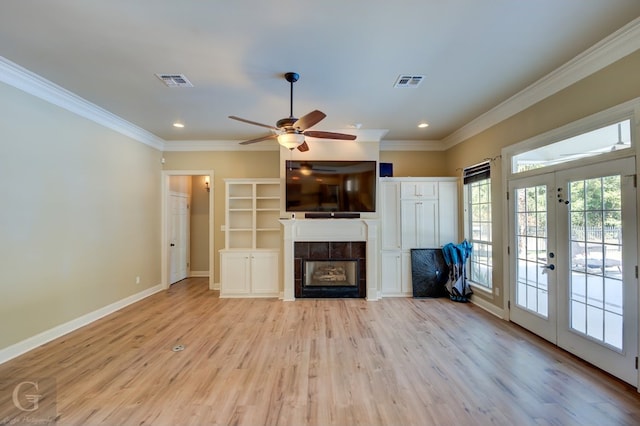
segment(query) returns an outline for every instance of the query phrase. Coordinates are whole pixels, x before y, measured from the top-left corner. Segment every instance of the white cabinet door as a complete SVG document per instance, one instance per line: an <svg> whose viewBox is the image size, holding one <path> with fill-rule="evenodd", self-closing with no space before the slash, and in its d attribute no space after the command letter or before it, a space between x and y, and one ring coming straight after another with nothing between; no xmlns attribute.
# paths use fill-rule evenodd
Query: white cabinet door
<svg viewBox="0 0 640 426"><path fill-rule="evenodd" d="M412 285L411 262L411 255L410 251L403 251L401 255L402 281L402 286L401 290L403 294L408 295L412 295Z"/></svg>
<svg viewBox="0 0 640 426"><path fill-rule="evenodd" d="M401 182L401 197L404 199L438 199L438 181L407 181L405 182Z"/></svg>
<svg viewBox="0 0 640 426"><path fill-rule="evenodd" d="M443 246L448 243L458 243L458 209L457 182L439 182L438 216L439 228L439 240L437 247Z"/></svg>
<svg viewBox="0 0 640 426"><path fill-rule="evenodd" d="M235 295L246 295L250 293L250 260L251 252L221 252L221 272L220 296Z"/></svg>
<svg viewBox="0 0 640 426"><path fill-rule="evenodd" d="M261 295L268 295L273 296L278 295L279 290L278 273L279 269L278 264L278 252L253 252L251 256L251 290L252 294Z"/></svg>
<svg viewBox="0 0 640 426"><path fill-rule="evenodd" d="M388 296L393 295L398 295L402 294L402 266L401 253L398 251L383 251L381 255L381 290L383 294Z"/></svg>
<svg viewBox="0 0 640 426"><path fill-rule="evenodd" d="M434 248L439 246L438 211L438 204L437 200L402 200L401 205L402 235L402 249L421 248Z"/></svg>
<svg viewBox="0 0 640 426"><path fill-rule="evenodd" d="M381 230L382 250L397 250L401 248L401 226L400 203L400 182L383 182L381 186Z"/></svg>

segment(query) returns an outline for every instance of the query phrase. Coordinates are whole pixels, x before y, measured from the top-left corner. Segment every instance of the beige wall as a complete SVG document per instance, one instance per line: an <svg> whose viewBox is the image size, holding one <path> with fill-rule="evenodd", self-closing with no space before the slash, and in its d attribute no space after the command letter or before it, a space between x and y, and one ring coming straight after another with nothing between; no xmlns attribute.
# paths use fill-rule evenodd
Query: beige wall
<svg viewBox="0 0 640 426"><path fill-rule="evenodd" d="M214 252L209 255L209 260L214 262L215 267L214 282L219 284L219 250L224 248L224 234L219 227L224 224L225 191L224 178L279 178L279 151L203 151L199 152L167 152L163 154L165 159L164 170L214 170L214 179L212 193L214 197Z"/></svg>
<svg viewBox="0 0 640 426"><path fill-rule="evenodd" d="M394 177L430 177L455 176L447 166L446 161L447 157L445 151L380 151L380 162L392 163Z"/></svg>
<svg viewBox="0 0 640 426"><path fill-rule="evenodd" d="M493 158L500 155L502 148L564 125L640 96L640 50L633 54L586 78L550 97L456 146L446 152L448 166L450 170L466 167L480 162L487 157ZM494 261L494 285L501 290L500 297L487 297L478 291L476 296L486 299L499 307L503 307L502 297L504 284L502 279L503 255L502 233L504 229L503 206L506 191L502 186L502 166L507 167L498 159L492 169L492 182Z"/></svg>
<svg viewBox="0 0 640 426"><path fill-rule="evenodd" d="M209 201L210 193L206 191L204 181L204 176L193 176L191 188L192 189L190 225L190 270L196 272L209 272Z"/></svg>
<svg viewBox="0 0 640 426"><path fill-rule="evenodd" d="M160 152L0 82L0 119L2 134L0 145L0 236L0 349L11 345L149 288L160 283L159 231L160 227ZM137 276L141 276L141 284L134 283Z"/></svg>

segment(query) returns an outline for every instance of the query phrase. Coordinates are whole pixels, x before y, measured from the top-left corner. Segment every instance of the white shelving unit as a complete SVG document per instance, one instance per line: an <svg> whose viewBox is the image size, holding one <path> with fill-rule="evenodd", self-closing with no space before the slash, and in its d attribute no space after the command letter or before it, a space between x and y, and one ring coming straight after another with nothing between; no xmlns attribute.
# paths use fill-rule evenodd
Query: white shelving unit
<svg viewBox="0 0 640 426"><path fill-rule="evenodd" d="M279 293L279 272L278 261L280 253L281 235L279 219L280 209L280 179L225 179L225 249L220 251L221 276L220 297L277 297Z"/></svg>

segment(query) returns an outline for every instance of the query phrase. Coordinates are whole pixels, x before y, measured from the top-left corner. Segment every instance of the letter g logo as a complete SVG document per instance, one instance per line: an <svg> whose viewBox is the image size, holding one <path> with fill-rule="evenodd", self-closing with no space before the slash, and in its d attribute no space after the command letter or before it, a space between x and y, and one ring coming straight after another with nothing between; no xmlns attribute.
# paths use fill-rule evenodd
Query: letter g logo
<svg viewBox="0 0 640 426"><path fill-rule="evenodd" d="M25 381L20 383L14 388L12 398L15 406L22 411L27 412L32 412L38 409L39 405L38 406L39 400L42 395L36 394L25 394L24 397L28 402L32 403L32 407L24 407L20 400L20 395L24 386L30 386L34 388L37 393L38 389L38 382Z"/></svg>

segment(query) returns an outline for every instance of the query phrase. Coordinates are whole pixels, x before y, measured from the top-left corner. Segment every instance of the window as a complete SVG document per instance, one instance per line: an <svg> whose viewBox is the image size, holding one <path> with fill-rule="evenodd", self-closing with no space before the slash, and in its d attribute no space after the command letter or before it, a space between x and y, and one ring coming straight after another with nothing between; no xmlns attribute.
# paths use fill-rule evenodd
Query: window
<svg viewBox="0 0 640 426"><path fill-rule="evenodd" d="M589 157L630 148L631 144L631 118L601 127L591 131L581 133L575 136L563 139L557 142L549 144L512 156L512 173L520 173L525 171L547 167Z"/></svg>
<svg viewBox="0 0 640 426"><path fill-rule="evenodd" d="M490 162L480 164L464 169L463 176L465 204L465 238L474 246L467 266L468 270L468 279L476 285L489 290L492 289L492 227Z"/></svg>

